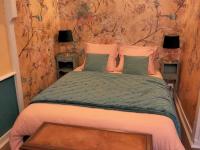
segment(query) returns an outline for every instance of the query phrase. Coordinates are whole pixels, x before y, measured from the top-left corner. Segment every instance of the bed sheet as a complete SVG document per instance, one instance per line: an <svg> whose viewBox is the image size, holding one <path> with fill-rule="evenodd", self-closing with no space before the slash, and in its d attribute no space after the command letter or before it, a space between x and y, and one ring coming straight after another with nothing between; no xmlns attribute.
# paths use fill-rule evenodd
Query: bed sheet
<svg viewBox="0 0 200 150"><path fill-rule="evenodd" d="M151 134L153 138L153 150L185 150L177 134L174 124L170 118L163 116L152 114L138 113L117 111L83 107L77 106L66 105L52 104L31 104L20 114L11 130L10 137L10 144L12 150L18 150L23 142L23 136L28 135L32 135L43 122L50 122L63 124L70 125L75 125L82 126L91 127L109 130L114 131L125 132L144 133Z"/></svg>

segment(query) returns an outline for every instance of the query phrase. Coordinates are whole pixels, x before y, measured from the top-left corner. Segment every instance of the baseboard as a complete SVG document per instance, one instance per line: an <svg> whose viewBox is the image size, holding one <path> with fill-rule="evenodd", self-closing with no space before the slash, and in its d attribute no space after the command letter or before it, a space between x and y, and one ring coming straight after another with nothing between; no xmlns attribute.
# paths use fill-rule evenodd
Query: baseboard
<svg viewBox="0 0 200 150"><path fill-rule="evenodd" d="M10 130L8 131L1 137L0 138L0 149L2 149L9 141L9 136Z"/></svg>
<svg viewBox="0 0 200 150"><path fill-rule="evenodd" d="M180 100L178 96L176 94L175 96L175 104L180 118L181 124L182 122L183 129L185 132L188 139L189 143L191 147L191 148L195 148L199 149L200 147L200 145L194 144L193 137L193 133L192 128L188 120L184 111Z"/></svg>

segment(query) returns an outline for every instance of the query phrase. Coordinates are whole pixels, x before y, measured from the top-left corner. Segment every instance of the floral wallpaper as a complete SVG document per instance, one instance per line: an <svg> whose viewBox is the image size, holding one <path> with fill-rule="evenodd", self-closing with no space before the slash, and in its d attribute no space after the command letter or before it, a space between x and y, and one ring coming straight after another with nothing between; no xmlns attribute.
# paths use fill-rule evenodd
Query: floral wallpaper
<svg viewBox="0 0 200 150"><path fill-rule="evenodd" d="M29 103L31 98L54 82L56 79L55 55L60 52L55 37L59 29L72 29L76 44L78 48L82 49L85 42L110 43L114 42L135 45L161 45L162 43L164 34L171 34L182 33L182 22L185 9L185 0L115 0L17 0L17 4L18 16L15 21L15 27L18 50L24 95L25 105L26 107Z"/></svg>
<svg viewBox="0 0 200 150"><path fill-rule="evenodd" d="M184 0L129 0L63 0L59 0L58 3L60 18L60 24L61 28L66 29L72 29L76 40L79 46L83 47L84 42L110 43L115 42L128 44L135 45L161 45L163 38L163 34L175 34L180 32L181 30L180 26L185 5Z"/></svg>
<svg viewBox="0 0 200 150"><path fill-rule="evenodd" d="M182 47L181 68L179 92L178 93L187 116L191 125L193 125L200 85L200 50L200 33L199 29L200 19L199 15L200 11L200 3L195 0L185 1L187 0L17 0L17 4L18 16L15 21L15 27L18 50L24 95L24 102L26 107L29 103L31 98L54 82L56 78L55 55L60 51L56 43L55 36L60 29L71 29L72 31L78 48L83 48L85 42L110 43L114 42L135 45L162 45L163 37L164 34L181 34Z"/></svg>
<svg viewBox="0 0 200 150"><path fill-rule="evenodd" d="M57 9L57 0L17 0L17 4L18 16L15 21L15 28L18 51L22 81L25 107L29 104L31 98L39 92L47 87L56 80L56 71L54 55L55 40L54 37L57 32L59 25L59 17Z"/></svg>
<svg viewBox="0 0 200 150"><path fill-rule="evenodd" d="M196 111L200 86L200 27L200 1L193 0L189 0L191 1L188 1L185 15L184 19L183 30L183 39L184 43L182 48L181 67L180 81L179 90L179 96L183 106L183 108L189 121L192 127L194 124L194 119Z"/></svg>

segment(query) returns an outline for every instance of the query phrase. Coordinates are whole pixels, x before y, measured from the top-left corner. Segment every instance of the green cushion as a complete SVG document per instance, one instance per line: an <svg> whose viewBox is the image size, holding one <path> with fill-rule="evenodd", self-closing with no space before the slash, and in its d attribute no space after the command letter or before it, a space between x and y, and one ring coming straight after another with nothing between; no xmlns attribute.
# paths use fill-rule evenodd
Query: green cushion
<svg viewBox="0 0 200 150"><path fill-rule="evenodd" d="M106 54L87 54L86 57L85 69L83 70L88 71L93 71L104 72L106 68L108 60L108 56L110 55Z"/></svg>
<svg viewBox="0 0 200 150"><path fill-rule="evenodd" d="M124 56L124 68L123 72L127 74L142 75L147 75L148 73L148 66L149 58L145 56Z"/></svg>

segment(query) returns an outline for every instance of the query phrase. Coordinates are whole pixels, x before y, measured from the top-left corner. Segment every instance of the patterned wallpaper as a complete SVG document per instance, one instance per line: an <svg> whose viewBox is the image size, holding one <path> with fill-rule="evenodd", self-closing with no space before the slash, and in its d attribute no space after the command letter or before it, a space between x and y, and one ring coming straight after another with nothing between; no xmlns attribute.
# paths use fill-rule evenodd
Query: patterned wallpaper
<svg viewBox="0 0 200 150"><path fill-rule="evenodd" d="M198 27L200 23L199 12L200 14L200 3L195 0L190 0L188 4L183 0L109 0L17 0L18 17L15 21L15 27L18 50L24 95L25 105L28 105L32 97L55 81L56 77L54 55L59 52L59 50L54 37L59 29L72 29L77 43L78 47L83 48L84 42L113 43L114 42L136 45L162 45L163 34L171 34L178 33L181 35L183 43L181 65L182 63L180 81L179 96L182 101L183 107L192 126L197 103L198 92L200 85L200 80L199 76L200 72L200 50L200 32Z"/></svg>
<svg viewBox="0 0 200 150"><path fill-rule="evenodd" d="M175 34L180 32L181 30L180 26L185 5L184 4L184 0L131 0L64 0L59 0L60 25L63 29L67 28L73 30L76 40L81 48L84 42L110 43L114 42L123 43L134 45L161 45L163 38L163 34Z"/></svg>
<svg viewBox="0 0 200 150"><path fill-rule="evenodd" d="M78 47L83 49L84 42L113 43L114 42L136 45L161 45L163 37L163 34L168 34L181 33L182 29L181 27L183 13L184 15L185 5L184 0L122 0L17 0L18 17L15 22L15 27L18 50L24 95L25 101L25 105L27 105L32 97L55 81L56 77L54 55L59 52L59 50L54 37L59 29L72 29Z"/></svg>
<svg viewBox="0 0 200 150"><path fill-rule="evenodd" d="M17 0L17 4L18 16L15 21L15 27L18 52L20 63L20 67L22 79L23 90L24 94L25 106L27 106L31 98L39 92L50 85L50 84L56 80L54 52L55 42L54 37L58 29L59 25L59 17L57 9L57 0Z"/></svg>
<svg viewBox="0 0 200 150"><path fill-rule="evenodd" d="M185 19L184 17L183 36L183 38L184 42L182 50L184 51L182 52L181 67L180 84L179 89L179 96L181 101L187 117L191 125L193 126L196 109L198 100L198 96L200 88L200 1L193 0L189 0L187 6Z"/></svg>

